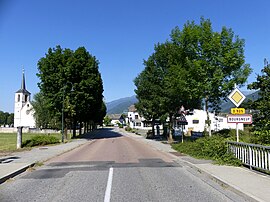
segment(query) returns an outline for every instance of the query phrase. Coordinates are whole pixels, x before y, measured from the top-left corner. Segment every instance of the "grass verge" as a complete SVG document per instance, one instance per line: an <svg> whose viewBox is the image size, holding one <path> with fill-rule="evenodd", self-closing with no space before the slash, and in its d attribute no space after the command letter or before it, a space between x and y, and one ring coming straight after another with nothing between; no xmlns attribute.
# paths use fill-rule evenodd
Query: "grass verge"
<svg viewBox="0 0 270 202"><path fill-rule="evenodd" d="M17 138L17 134L15 133L0 133L0 152L14 151L16 150ZM49 136L57 138L59 141L61 138L61 134L59 133L49 134L43 134L27 133L23 133L22 136L22 142L24 142L31 139L36 136ZM71 135L69 133L68 136L68 140L71 139Z"/></svg>

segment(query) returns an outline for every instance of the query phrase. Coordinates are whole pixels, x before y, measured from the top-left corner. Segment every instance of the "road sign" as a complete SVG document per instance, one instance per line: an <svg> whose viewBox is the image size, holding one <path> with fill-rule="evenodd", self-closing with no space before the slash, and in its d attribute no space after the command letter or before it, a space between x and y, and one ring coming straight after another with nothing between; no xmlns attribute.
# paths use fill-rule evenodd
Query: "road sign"
<svg viewBox="0 0 270 202"><path fill-rule="evenodd" d="M243 108L231 108L231 114L245 114L245 109Z"/></svg>
<svg viewBox="0 0 270 202"><path fill-rule="evenodd" d="M188 125L188 123L184 115L182 113L178 119L177 118L178 125Z"/></svg>
<svg viewBox="0 0 270 202"><path fill-rule="evenodd" d="M245 96L238 88L235 88L230 94L228 97L233 103L237 108L243 101L246 97Z"/></svg>
<svg viewBox="0 0 270 202"><path fill-rule="evenodd" d="M230 123L238 123L251 124L252 122L252 115L248 114L236 115L229 114L227 117L227 122Z"/></svg>

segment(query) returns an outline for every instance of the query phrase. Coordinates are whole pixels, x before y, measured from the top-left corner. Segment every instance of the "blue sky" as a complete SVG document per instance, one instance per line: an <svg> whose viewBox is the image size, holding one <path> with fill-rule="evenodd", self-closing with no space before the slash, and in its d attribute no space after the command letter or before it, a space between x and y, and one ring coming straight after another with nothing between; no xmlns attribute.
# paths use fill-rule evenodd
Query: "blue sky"
<svg viewBox="0 0 270 202"><path fill-rule="evenodd" d="M263 66L263 60L270 57L269 47L270 43L270 2L266 0L248 1L236 0L191 0L187 1L171 0L116 0L112 1L106 0L42 0L0 0L0 70L1 74L0 83L0 110L10 112L14 111L14 93L20 88L22 75L22 68L25 68L27 90L31 92L32 96L40 90L37 85L39 81L36 75L37 71L37 63L40 58L44 57L49 47L60 45L64 48L76 49L81 46L85 46L88 51L100 61L100 69L104 86L104 95L106 102L120 98L134 95L134 87L133 80L143 69L143 60L153 53L154 44L166 41L169 37L171 30L178 25L181 29L188 19L199 22L201 16L210 19L215 31L220 31L223 25L229 28L246 41L245 51L246 63L250 64L253 71L247 82L253 82Z"/></svg>

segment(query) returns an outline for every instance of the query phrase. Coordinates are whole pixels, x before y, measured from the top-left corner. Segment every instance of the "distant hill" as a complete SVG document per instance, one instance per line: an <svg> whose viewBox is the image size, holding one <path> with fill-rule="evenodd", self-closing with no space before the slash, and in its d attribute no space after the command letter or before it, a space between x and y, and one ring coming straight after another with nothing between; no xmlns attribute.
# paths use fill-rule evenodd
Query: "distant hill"
<svg viewBox="0 0 270 202"><path fill-rule="evenodd" d="M135 95L132 95L134 96L119 99L106 103L107 110L107 114L121 114L128 111L128 107L133 104L137 103L138 101Z"/></svg>
<svg viewBox="0 0 270 202"><path fill-rule="evenodd" d="M137 103L138 101L135 95L132 95L134 96L119 99L106 103L107 110L107 114L121 114L128 111L128 107L133 104ZM241 92L246 96L246 98L244 102L249 100L249 99L253 100L257 100L259 96L259 94L258 96L259 91L254 92L250 91L245 91ZM226 112L224 113L230 112L230 109L234 107L235 107L233 103L232 102L228 100L228 101L221 104L221 112Z"/></svg>

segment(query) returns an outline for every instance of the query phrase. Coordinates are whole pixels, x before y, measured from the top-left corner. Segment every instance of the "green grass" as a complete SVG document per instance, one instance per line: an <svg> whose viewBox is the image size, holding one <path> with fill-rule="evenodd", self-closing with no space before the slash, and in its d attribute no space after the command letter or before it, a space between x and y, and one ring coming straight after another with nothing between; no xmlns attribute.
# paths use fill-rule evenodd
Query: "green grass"
<svg viewBox="0 0 270 202"><path fill-rule="evenodd" d="M17 140L17 133L0 133L0 152L3 151L12 151L16 150ZM29 140L33 137L39 135L44 135L46 136L48 134L43 134L27 133L23 133L22 136L22 142ZM61 134L57 133L53 134L50 134L50 136L53 136L61 140ZM68 134L68 140L71 139L71 134Z"/></svg>

